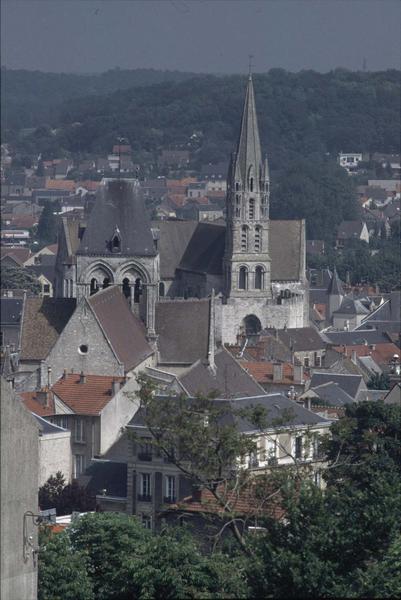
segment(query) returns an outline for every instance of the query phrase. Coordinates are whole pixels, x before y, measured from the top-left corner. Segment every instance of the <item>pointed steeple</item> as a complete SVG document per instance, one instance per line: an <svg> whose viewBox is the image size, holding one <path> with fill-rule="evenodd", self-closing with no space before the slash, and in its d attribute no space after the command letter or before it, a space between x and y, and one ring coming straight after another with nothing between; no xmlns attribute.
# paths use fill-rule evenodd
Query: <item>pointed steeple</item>
<svg viewBox="0 0 401 600"><path fill-rule="evenodd" d="M245 99L242 117L240 134L235 159L235 164L234 175L237 180L241 180L245 186L249 175L249 169L253 167L253 180L257 185L261 178L262 157L257 118L252 77L251 72L249 76Z"/></svg>
<svg viewBox="0 0 401 600"><path fill-rule="evenodd" d="M344 292L342 286L342 284L337 272L336 268L334 267L332 278L329 285L328 292L329 295L333 295L344 296Z"/></svg>

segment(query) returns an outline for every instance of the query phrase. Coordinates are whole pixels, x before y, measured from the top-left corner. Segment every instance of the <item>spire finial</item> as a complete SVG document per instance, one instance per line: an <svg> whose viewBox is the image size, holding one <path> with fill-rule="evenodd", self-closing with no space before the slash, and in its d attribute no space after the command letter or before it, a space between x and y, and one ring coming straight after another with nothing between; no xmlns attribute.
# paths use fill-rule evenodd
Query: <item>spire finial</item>
<svg viewBox="0 0 401 600"><path fill-rule="evenodd" d="M248 57L249 59L249 69L248 76L249 74L249 79L252 79L252 69L253 63L252 65L252 60L254 57L255 56L251 54L250 53Z"/></svg>

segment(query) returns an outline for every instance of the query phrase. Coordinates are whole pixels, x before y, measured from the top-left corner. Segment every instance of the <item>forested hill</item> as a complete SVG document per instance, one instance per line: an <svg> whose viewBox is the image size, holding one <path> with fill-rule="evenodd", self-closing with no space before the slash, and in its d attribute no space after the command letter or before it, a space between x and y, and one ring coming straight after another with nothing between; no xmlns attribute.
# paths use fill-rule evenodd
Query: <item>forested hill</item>
<svg viewBox="0 0 401 600"><path fill-rule="evenodd" d="M130 88L138 86L147 86L169 81L180 82L194 76L193 73L147 69L123 70L118 68L99 74L87 75L60 73L47 73L38 71L16 70L1 68L2 86L2 126L12 129L36 127L51 120L56 120L59 112L59 105L66 100L83 96L112 93L117 90Z"/></svg>
<svg viewBox="0 0 401 600"><path fill-rule="evenodd" d="M115 71L92 77L55 75L46 89L47 75L30 73L25 82L21 73L21 82L6 85L7 114L8 126L15 121L20 103L32 104L31 112L38 124L37 102L49 107L40 124L58 128L57 135L53 136L51 146L71 153L108 152L117 135L127 136L140 161L142 152L157 153L161 148L187 147L192 133L197 132L198 147L194 149L200 162L227 160L237 136L246 80L244 76L198 76L189 78L189 74L182 74L154 72L154 77L183 79L145 86L149 71L139 72ZM353 72L341 69L324 74L311 71L292 73L273 68L266 74L254 75L254 82L262 145L269 154L273 169L280 169L290 160L315 156L334 155L339 151L399 152L400 102L399 71L371 72ZM38 150L46 152L46 132L42 129L41 136L33 135L30 141ZM128 80L135 75L137 88ZM82 97L84 81L85 92L97 92ZM57 77L61 77L59 89L55 89ZM119 90L106 94L113 86Z"/></svg>

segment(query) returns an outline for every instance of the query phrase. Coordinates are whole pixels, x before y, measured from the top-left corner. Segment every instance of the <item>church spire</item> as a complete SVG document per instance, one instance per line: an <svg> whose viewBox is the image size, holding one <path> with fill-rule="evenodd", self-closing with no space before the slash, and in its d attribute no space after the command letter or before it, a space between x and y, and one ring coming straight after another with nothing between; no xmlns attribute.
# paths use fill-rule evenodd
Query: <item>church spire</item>
<svg viewBox="0 0 401 600"><path fill-rule="evenodd" d="M235 167L233 170L233 174L236 180L242 181L244 187L248 187L250 177L257 186L261 178L262 157L257 118L252 77L251 71L249 75L245 99L242 117L240 134L235 159Z"/></svg>

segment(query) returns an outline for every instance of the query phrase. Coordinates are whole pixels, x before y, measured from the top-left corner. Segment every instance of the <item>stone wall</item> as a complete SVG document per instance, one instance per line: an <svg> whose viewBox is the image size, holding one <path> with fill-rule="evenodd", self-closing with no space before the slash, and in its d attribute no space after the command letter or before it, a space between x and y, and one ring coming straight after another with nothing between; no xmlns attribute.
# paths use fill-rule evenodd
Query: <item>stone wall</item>
<svg viewBox="0 0 401 600"><path fill-rule="evenodd" d="M58 471L62 472L67 483L71 481L72 469L71 446L71 431L56 433L42 435L39 439L39 488L47 481L50 476L55 475Z"/></svg>

